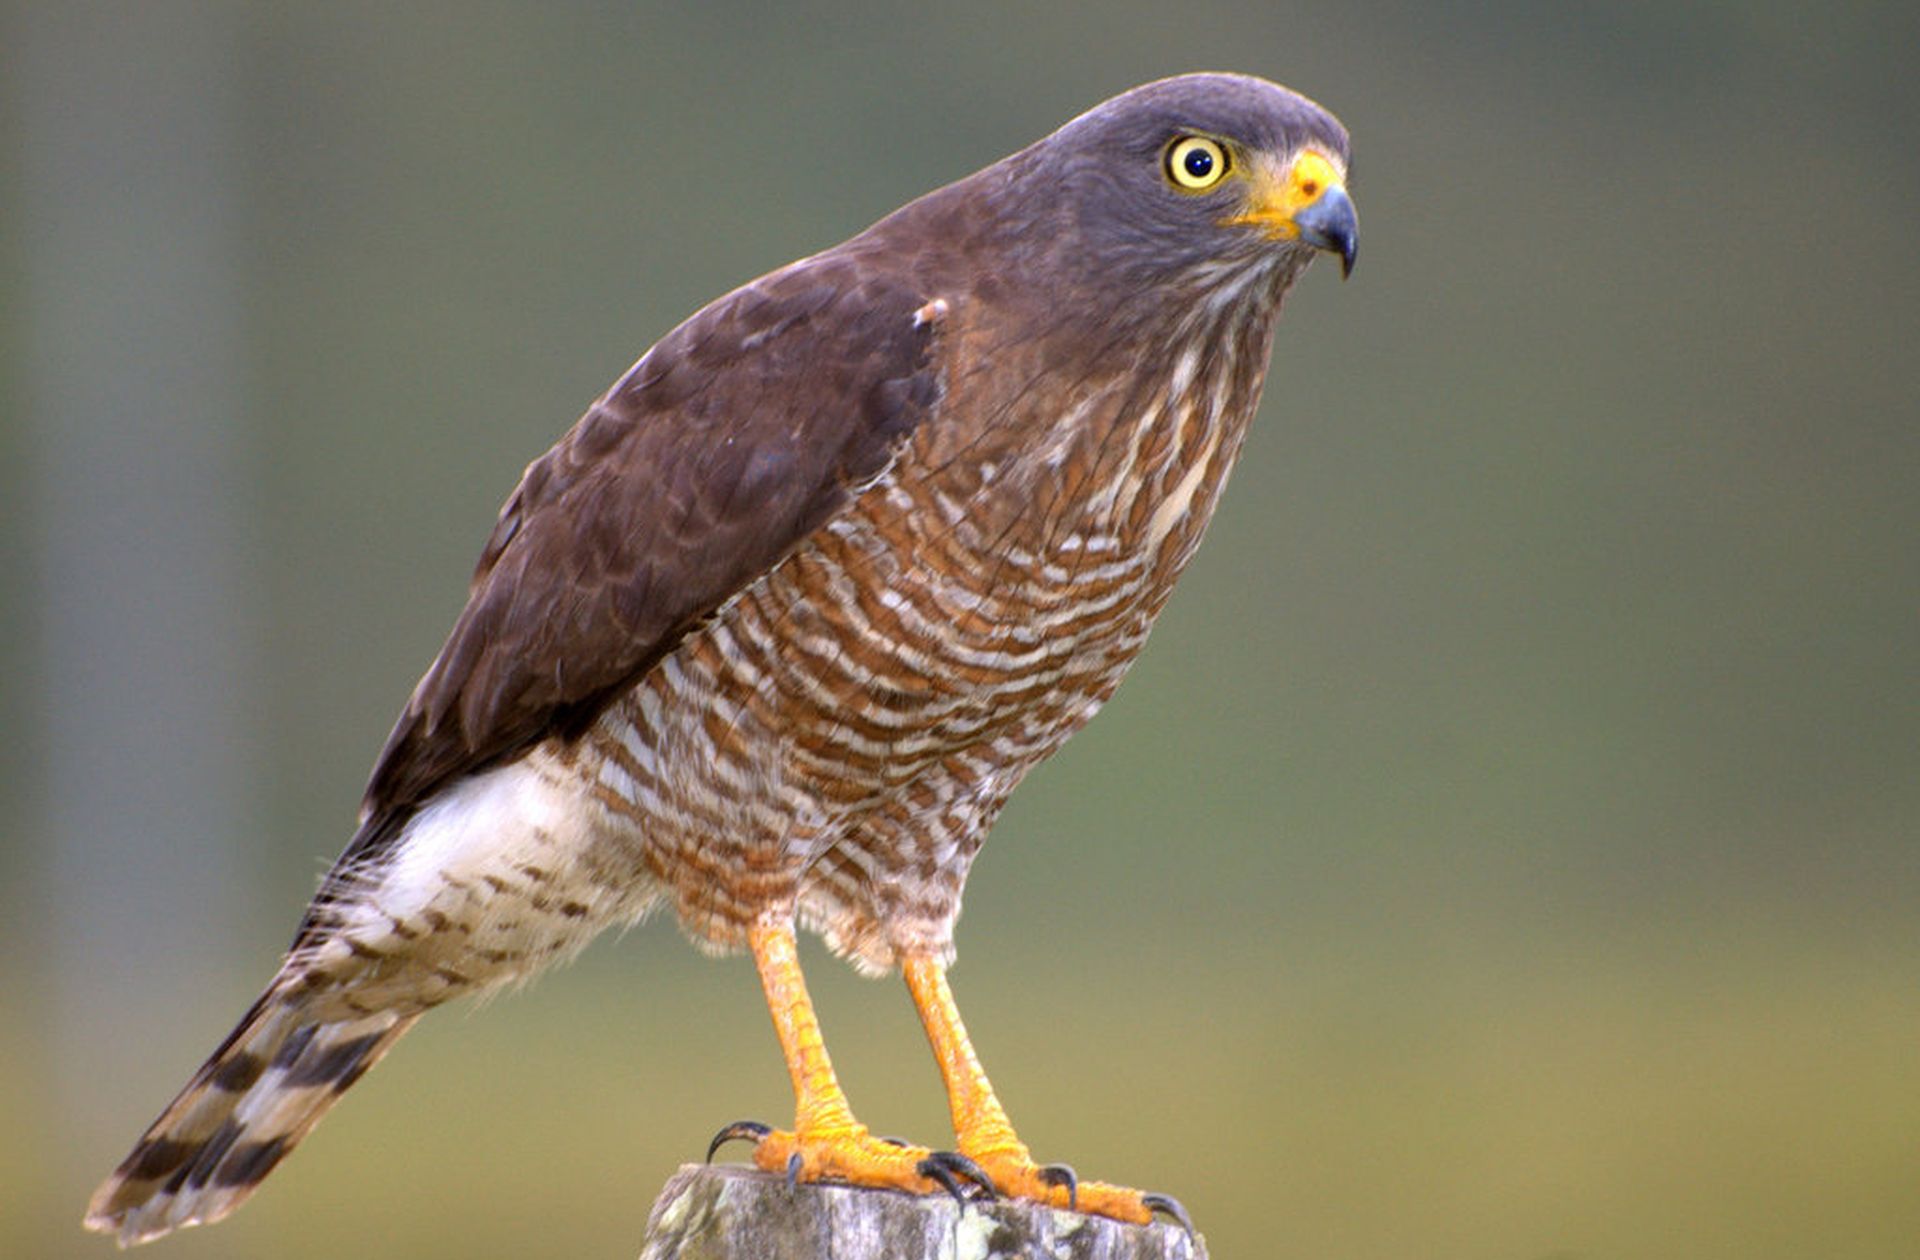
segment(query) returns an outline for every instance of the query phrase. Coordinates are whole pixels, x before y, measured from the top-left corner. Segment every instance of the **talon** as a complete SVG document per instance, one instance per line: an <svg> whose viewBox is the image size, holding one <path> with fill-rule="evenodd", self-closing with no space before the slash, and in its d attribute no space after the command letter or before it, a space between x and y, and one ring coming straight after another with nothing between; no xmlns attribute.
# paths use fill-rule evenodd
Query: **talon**
<svg viewBox="0 0 1920 1260"><path fill-rule="evenodd" d="M1067 1191L1069 1211L1078 1211L1078 1178L1074 1169L1069 1165L1056 1163L1040 1167L1037 1172L1041 1181L1051 1187L1064 1186Z"/></svg>
<svg viewBox="0 0 1920 1260"><path fill-rule="evenodd" d="M951 1176L965 1177L979 1188L981 1197L989 1201L998 1201L999 1193L989 1174L976 1161L962 1153L953 1151L937 1151L931 1153L915 1168L920 1174L940 1181L953 1192L953 1184L928 1168L938 1169Z"/></svg>
<svg viewBox="0 0 1920 1260"><path fill-rule="evenodd" d="M914 1170L919 1174L937 1182L951 1195L964 1211L967 1202L961 1182L953 1170L944 1163L931 1157L921 1160Z"/></svg>
<svg viewBox="0 0 1920 1260"><path fill-rule="evenodd" d="M1168 1195L1150 1193L1141 1196L1142 1203L1151 1212L1159 1212L1168 1216L1180 1225L1190 1240L1195 1236L1195 1230L1188 1212L1178 1200Z"/></svg>
<svg viewBox="0 0 1920 1260"><path fill-rule="evenodd" d="M787 1185L790 1190L797 1187L799 1176L803 1166L803 1158L800 1152L796 1150L790 1155L786 1164L785 1175Z"/></svg>
<svg viewBox="0 0 1920 1260"><path fill-rule="evenodd" d="M876 1135L878 1141L892 1146L904 1148L910 1147L914 1144L908 1140L897 1136L882 1136Z"/></svg>
<svg viewBox="0 0 1920 1260"><path fill-rule="evenodd" d="M725 1126L712 1138L706 1156L706 1162L710 1164L716 1152L727 1142L738 1139L747 1139L757 1144L772 1132L771 1127L761 1122L750 1120L740 1120Z"/></svg>

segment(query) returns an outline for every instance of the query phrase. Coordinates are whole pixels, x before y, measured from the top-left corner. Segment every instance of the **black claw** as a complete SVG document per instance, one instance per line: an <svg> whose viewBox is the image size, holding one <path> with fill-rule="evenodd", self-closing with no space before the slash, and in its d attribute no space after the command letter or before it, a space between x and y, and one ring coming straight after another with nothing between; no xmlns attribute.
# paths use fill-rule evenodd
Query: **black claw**
<svg viewBox="0 0 1920 1260"><path fill-rule="evenodd" d="M1180 1225L1190 1240L1195 1236L1195 1230L1190 1216L1184 1207L1178 1200L1164 1194L1144 1194L1141 1200L1150 1212L1159 1212L1168 1216Z"/></svg>
<svg viewBox="0 0 1920 1260"><path fill-rule="evenodd" d="M948 1151L937 1151L931 1153L916 1165L916 1172L938 1182L964 1206L967 1201L961 1183L962 1177L979 1188L979 1196L990 1201L999 1199L998 1192L986 1171L972 1159L958 1152Z"/></svg>
<svg viewBox="0 0 1920 1260"><path fill-rule="evenodd" d="M877 1140L889 1145L903 1148L912 1146L914 1144L906 1139L896 1136L878 1136Z"/></svg>
<svg viewBox="0 0 1920 1260"><path fill-rule="evenodd" d="M963 1154L955 1152L944 1152L943 1157L950 1161L955 1169L974 1183L980 1189L979 1197L989 1201L997 1201L1000 1195L989 1174L976 1162Z"/></svg>
<svg viewBox="0 0 1920 1260"><path fill-rule="evenodd" d="M757 1144L772 1132L771 1127L758 1121L740 1120L723 1127L711 1140L706 1157L706 1162L710 1164L714 1155L722 1145L730 1141L740 1139L747 1139Z"/></svg>
<svg viewBox="0 0 1920 1260"><path fill-rule="evenodd" d="M786 1182L789 1189L797 1187L799 1177L803 1164L801 1153L795 1150L790 1156L786 1166ZM1191 1231L1189 1226L1189 1235Z"/></svg>
<svg viewBox="0 0 1920 1260"><path fill-rule="evenodd" d="M1077 1211L1077 1174L1071 1166L1064 1164L1051 1164L1038 1168L1038 1175L1043 1182L1051 1187L1065 1186L1068 1193L1068 1210Z"/></svg>
<svg viewBox="0 0 1920 1260"><path fill-rule="evenodd" d="M928 1158L915 1167L917 1172L941 1184L960 1206L963 1210L967 1202L963 1187L955 1173L942 1164Z"/></svg>

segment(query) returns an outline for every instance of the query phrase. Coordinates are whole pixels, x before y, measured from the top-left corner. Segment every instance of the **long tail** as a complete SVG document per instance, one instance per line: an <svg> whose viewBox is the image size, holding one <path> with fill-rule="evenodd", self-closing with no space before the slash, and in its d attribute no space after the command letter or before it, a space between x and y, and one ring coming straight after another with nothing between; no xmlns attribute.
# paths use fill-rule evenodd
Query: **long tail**
<svg viewBox="0 0 1920 1260"><path fill-rule="evenodd" d="M378 1012L331 1022L317 1022L282 991L269 988L92 1197L85 1222L88 1229L116 1234L121 1247L151 1240L177 1228L215 1221L235 1210L336 1101L414 1023L420 1012Z"/></svg>

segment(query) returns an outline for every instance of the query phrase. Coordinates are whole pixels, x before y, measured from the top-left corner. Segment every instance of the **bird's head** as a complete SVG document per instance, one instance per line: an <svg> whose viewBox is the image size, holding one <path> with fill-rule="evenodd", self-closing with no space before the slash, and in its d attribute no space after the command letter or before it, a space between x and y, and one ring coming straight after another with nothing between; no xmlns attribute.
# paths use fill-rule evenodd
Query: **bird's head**
<svg viewBox="0 0 1920 1260"><path fill-rule="evenodd" d="M1346 187L1349 150L1347 131L1332 115L1305 97L1258 77L1208 73L1164 79L1129 91L1092 109L1010 160L1006 191L1022 201L1052 201L1070 240L1056 243L1080 252L1081 267L1157 286L1189 276L1221 281L1256 270L1293 275L1320 251L1339 256L1344 274L1351 271L1357 252L1357 217Z"/></svg>

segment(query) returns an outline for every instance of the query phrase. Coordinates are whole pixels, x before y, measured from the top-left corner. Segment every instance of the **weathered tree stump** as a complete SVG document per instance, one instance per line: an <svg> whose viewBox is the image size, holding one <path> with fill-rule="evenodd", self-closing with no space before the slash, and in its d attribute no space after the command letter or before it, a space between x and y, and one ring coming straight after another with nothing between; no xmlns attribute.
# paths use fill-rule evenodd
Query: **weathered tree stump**
<svg viewBox="0 0 1920 1260"><path fill-rule="evenodd" d="M1206 1260L1204 1241L1169 1223L1136 1226L1022 1202L969 1202L964 1208L947 1195L922 1196L830 1185L788 1185L782 1177L736 1166L685 1165L668 1181L652 1210L639 1260L1042 1260Z"/></svg>

